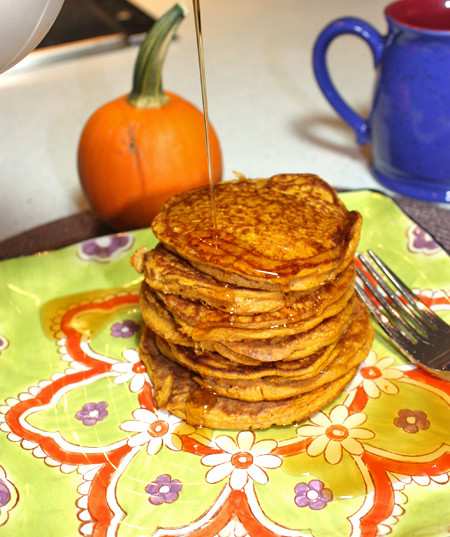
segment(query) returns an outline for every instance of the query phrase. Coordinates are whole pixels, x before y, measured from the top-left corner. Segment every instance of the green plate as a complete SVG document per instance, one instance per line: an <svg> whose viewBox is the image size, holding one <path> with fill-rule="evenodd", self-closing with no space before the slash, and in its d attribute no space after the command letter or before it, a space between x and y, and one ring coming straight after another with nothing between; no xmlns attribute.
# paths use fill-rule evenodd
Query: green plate
<svg viewBox="0 0 450 537"><path fill-rule="evenodd" d="M153 247L157 242L149 229L91 240L52 252L0 262L0 536L165 536L314 537L448 536L450 521L450 411L450 385L419 370L404 360L378 330L371 352L341 397L303 423L260 431L227 431L192 427L154 406L151 384L136 351L143 326L137 300L140 278L129 263L130 254L143 244ZM360 191L341 195L348 208L361 211L364 221L359 251L372 248L443 317L449 314L448 282L450 267L449 256L387 197L376 192Z"/></svg>

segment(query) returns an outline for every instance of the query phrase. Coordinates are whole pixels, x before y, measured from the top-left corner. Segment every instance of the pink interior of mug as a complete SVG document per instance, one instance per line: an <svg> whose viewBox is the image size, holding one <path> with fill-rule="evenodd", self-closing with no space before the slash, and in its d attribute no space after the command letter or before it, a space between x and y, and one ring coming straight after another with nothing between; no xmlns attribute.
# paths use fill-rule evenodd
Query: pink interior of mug
<svg viewBox="0 0 450 537"><path fill-rule="evenodd" d="M450 0L400 0L388 6L386 10L386 15L394 21L400 24L423 30L446 31L450 31Z"/></svg>

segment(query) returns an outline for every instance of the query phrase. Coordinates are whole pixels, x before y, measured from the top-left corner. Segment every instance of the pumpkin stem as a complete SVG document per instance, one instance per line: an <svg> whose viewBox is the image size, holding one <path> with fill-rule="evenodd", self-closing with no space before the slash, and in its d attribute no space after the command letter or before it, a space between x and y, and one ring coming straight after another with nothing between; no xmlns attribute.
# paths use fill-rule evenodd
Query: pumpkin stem
<svg viewBox="0 0 450 537"><path fill-rule="evenodd" d="M134 66L133 87L131 92L128 97L128 102L138 108L155 108L163 106L169 99L164 93L162 87L162 69L168 48L177 29L182 20L187 14L187 10L181 3L177 3L158 20L155 23L151 28L141 46Z"/></svg>

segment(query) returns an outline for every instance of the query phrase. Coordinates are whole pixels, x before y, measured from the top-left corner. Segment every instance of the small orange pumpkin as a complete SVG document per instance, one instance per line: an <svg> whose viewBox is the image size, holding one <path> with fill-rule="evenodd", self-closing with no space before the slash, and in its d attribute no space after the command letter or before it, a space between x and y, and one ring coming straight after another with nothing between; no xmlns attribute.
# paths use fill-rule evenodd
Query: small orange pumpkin
<svg viewBox="0 0 450 537"><path fill-rule="evenodd" d="M177 4L154 24L142 45L135 66L133 92L104 105L90 117L81 134L78 151L78 168L81 185L93 209L102 220L119 231L148 226L165 201L178 192L210 183L209 177L204 120L200 110L181 97L169 92L162 92L161 71L166 51L176 29L186 13L181 5ZM215 183L222 178L222 157L218 137L211 125L209 134L210 142L212 175Z"/></svg>

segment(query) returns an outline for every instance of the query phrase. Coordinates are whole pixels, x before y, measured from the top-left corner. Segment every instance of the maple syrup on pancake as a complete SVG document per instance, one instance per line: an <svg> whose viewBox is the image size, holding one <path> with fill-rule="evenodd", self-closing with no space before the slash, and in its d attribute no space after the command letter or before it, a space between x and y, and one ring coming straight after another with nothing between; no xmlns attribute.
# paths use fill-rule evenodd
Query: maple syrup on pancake
<svg viewBox="0 0 450 537"><path fill-rule="evenodd" d="M213 176L212 169L211 149L210 140L210 125L208 111L208 107L206 87L206 82L202 33L200 9L200 0L193 0L194 13L195 19L195 26L197 42L197 48L199 64L201 87L202 96L203 114L205 130L207 157L208 170L210 190L212 222L215 230L217 231L217 219L215 197Z"/></svg>

